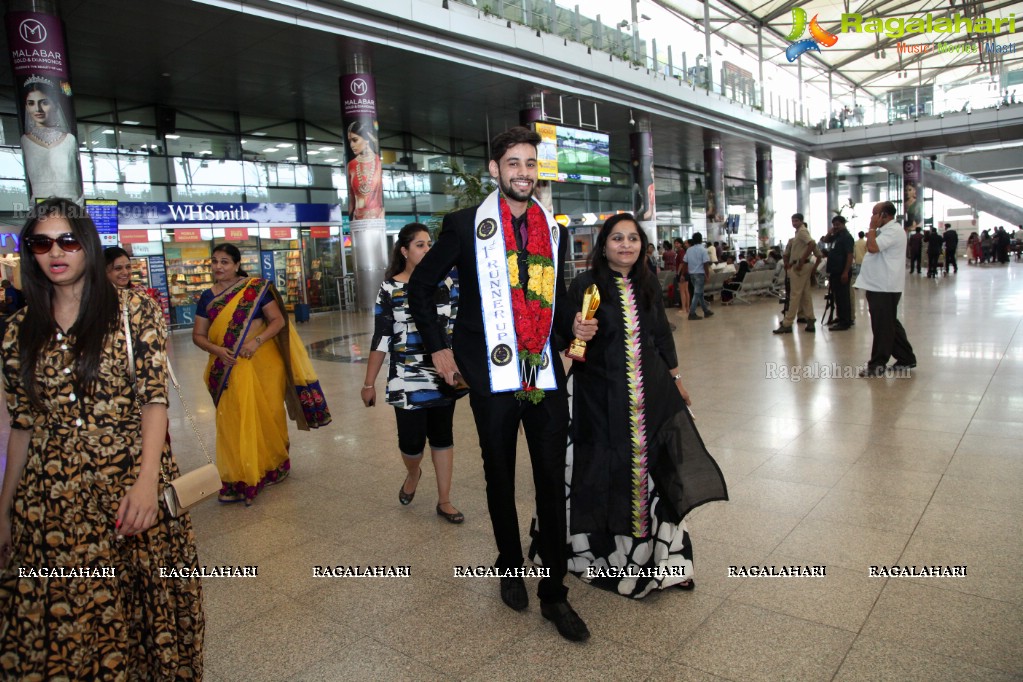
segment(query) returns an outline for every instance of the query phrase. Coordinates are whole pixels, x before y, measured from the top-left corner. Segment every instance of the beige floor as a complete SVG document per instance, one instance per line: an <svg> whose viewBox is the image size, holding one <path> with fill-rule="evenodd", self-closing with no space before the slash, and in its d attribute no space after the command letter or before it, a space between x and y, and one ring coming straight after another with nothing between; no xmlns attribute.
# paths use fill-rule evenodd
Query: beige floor
<svg viewBox="0 0 1023 682"><path fill-rule="evenodd" d="M325 314L300 328L307 343L338 338L321 352L342 356L341 362L316 361L336 422L320 432L293 433L293 474L287 483L264 492L253 507L206 505L193 514L202 563L258 565L257 579L206 579L206 680L522 679L780 680L1006 680L1023 678L1023 456L1023 265L961 267L958 277L907 280L904 319L920 365L909 379L786 379L779 366L858 366L866 360L871 338L865 304L860 296L856 327L850 332L772 336L780 306L769 300L723 308L711 320L690 322L669 312L699 428L726 476L732 500L698 508L688 520L695 548L697 590L653 595L637 604L570 579L570 599L594 633L587 645L565 643L541 617L535 595L527 612L515 613L500 603L495 580L452 578L453 566L486 565L495 558L475 433L467 401L456 410L456 465L453 501L468 517L463 527L451 526L435 515L432 469L428 465L414 503L405 509L395 500L403 475L396 448L391 407L364 408L358 398L365 365L348 361L350 336L367 351L369 317ZM204 358L184 333L173 336L173 359L208 440L214 435L213 412L200 380ZM313 565L411 565L410 579L313 579ZM728 566L825 564L825 578L728 578ZM966 578L871 578L869 565L968 565ZM171 430L178 458L187 470L201 461L193 437L175 405ZM526 456L519 463L519 506L524 537L533 498Z"/></svg>

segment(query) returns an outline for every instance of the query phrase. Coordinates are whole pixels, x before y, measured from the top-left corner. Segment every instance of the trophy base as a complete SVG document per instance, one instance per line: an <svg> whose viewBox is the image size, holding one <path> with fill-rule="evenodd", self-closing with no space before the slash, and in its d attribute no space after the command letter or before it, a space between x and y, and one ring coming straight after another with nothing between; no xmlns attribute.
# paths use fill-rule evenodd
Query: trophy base
<svg viewBox="0 0 1023 682"><path fill-rule="evenodd" d="M579 362L585 362L586 343L575 338L571 343L568 349L565 353L566 357Z"/></svg>

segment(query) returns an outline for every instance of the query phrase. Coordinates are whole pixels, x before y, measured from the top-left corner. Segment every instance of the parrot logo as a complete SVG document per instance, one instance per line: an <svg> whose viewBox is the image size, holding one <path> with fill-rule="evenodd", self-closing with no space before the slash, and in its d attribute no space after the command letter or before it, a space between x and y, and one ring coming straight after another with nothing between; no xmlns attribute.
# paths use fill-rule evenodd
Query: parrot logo
<svg viewBox="0 0 1023 682"><path fill-rule="evenodd" d="M792 12L793 24L791 31L785 40L794 41L787 49L785 53L789 62L793 62L803 53L810 50L821 51L819 46L830 47L835 45L838 40L837 36L826 31L818 24L818 15L814 15L808 26L811 38L799 39L807 28L807 12L801 8L794 8Z"/></svg>

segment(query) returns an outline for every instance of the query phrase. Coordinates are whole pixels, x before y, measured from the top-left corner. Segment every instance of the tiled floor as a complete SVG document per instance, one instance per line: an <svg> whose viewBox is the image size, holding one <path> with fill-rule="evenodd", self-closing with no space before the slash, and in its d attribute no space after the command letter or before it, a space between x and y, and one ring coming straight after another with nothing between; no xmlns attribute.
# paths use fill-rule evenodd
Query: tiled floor
<svg viewBox="0 0 1023 682"><path fill-rule="evenodd" d="M395 499L404 474L396 449L391 407L363 408L358 396L365 365L349 361L353 341L366 351L370 321L366 315L322 314L300 328L313 353L336 422L318 433L293 432L293 473L288 483L265 491L253 507L206 505L193 514L202 564L258 564L258 579L206 580L206 680L523 679L779 680L1019 680L1023 673L1023 264L961 268L958 277L908 279L903 318L920 363L910 379L779 378L779 366L858 366L866 360L871 338L865 302L858 296L857 327L845 333L771 335L780 306L771 300L720 308L712 320L690 322L669 311L698 426L726 475L732 500L700 507L689 518L696 556L696 591L654 595L636 604L570 579L571 600L594 633L587 645L566 644L541 616L534 596L527 612L514 613L500 602L494 580L452 578L453 566L489 564L495 557L476 438L467 401L457 407L454 502L468 517L460 528L446 523L433 512L436 497L428 464L414 504L404 509ZM212 406L200 379L205 358L181 332L171 341L175 367L207 439L214 435ZM313 565L411 565L410 579L313 579ZM869 578L869 565L968 565L966 578ZM825 578L729 578L729 565L827 565ZM178 406L173 406L172 434L178 458L187 470L201 458ZM524 538L533 494L525 455L517 476Z"/></svg>

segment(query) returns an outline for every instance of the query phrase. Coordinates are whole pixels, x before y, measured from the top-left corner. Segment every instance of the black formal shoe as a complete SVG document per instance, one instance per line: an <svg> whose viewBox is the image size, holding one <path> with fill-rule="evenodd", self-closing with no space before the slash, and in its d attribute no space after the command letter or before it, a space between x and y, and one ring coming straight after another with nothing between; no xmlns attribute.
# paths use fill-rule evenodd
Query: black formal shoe
<svg viewBox="0 0 1023 682"><path fill-rule="evenodd" d="M544 618L553 622L561 636L570 641L581 642L586 640L590 637L590 633L584 622L566 601L541 604L541 613Z"/></svg>
<svg viewBox="0 0 1023 682"><path fill-rule="evenodd" d="M695 589L695 582L692 578L677 584L673 585L677 589L685 591L691 591Z"/></svg>
<svg viewBox="0 0 1023 682"><path fill-rule="evenodd" d="M911 369L916 368L917 364L915 361L908 363L900 363L898 362L894 363L889 367L893 370L907 370Z"/></svg>
<svg viewBox="0 0 1023 682"><path fill-rule="evenodd" d="M777 329L773 330L772 334L786 334L794 332L791 326L788 326L781 325Z"/></svg>
<svg viewBox="0 0 1023 682"><path fill-rule="evenodd" d="M710 317L714 315L714 313L710 310L709 309L704 311L704 318Z"/></svg>
<svg viewBox="0 0 1023 682"><path fill-rule="evenodd" d="M804 329L805 332L810 333L815 333L815 326L812 322L808 324L807 324L805 328Z"/></svg>
<svg viewBox="0 0 1023 682"><path fill-rule="evenodd" d="M842 331L849 330L852 326L849 324L838 324L828 327L832 331Z"/></svg>
<svg viewBox="0 0 1023 682"><path fill-rule="evenodd" d="M875 378L883 376L886 368L883 366L872 367L868 365L868 366L859 372L859 377L864 378Z"/></svg>
<svg viewBox="0 0 1023 682"><path fill-rule="evenodd" d="M500 592L502 600L505 604L514 610L521 611L527 608L528 604L528 595L522 578L500 578Z"/></svg>
<svg viewBox="0 0 1023 682"><path fill-rule="evenodd" d="M797 317L796 322L802 324L809 323L813 321L814 320L802 317Z"/></svg>
<svg viewBox="0 0 1023 682"><path fill-rule="evenodd" d="M699 320L704 319L694 313L689 313L688 318L688 320Z"/></svg>

